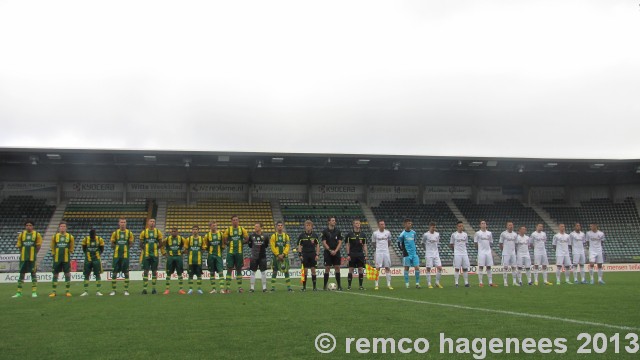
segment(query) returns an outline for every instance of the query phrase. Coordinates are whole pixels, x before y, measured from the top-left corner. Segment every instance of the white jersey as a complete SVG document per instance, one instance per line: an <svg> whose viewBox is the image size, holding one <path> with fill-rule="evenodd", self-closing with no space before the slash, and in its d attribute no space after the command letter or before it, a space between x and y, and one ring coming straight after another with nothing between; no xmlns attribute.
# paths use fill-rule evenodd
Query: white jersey
<svg viewBox="0 0 640 360"><path fill-rule="evenodd" d="M534 246L534 255L537 254L546 254L546 249L545 244L546 246L547 237L546 233L544 231L538 232L536 231L531 234L530 239Z"/></svg>
<svg viewBox="0 0 640 360"><path fill-rule="evenodd" d="M425 249L425 257L438 257L439 255L438 244L439 246L440 234L437 232L432 233L430 232L424 233L422 238Z"/></svg>
<svg viewBox="0 0 640 360"><path fill-rule="evenodd" d="M503 244L503 248L502 255L516 255L516 241L518 234L513 231L509 232L505 230L501 233L499 241L500 244Z"/></svg>
<svg viewBox="0 0 640 360"><path fill-rule="evenodd" d="M478 253L486 254L487 253L491 253L491 245L493 241L492 233L489 231L485 231L479 230L481 231L476 232L474 238L474 243L478 243Z"/></svg>
<svg viewBox="0 0 640 360"><path fill-rule="evenodd" d="M454 255L468 255L467 250L468 236L466 232L461 232L461 233L457 231L451 234L450 244L454 244Z"/></svg>
<svg viewBox="0 0 640 360"><path fill-rule="evenodd" d="M570 234L571 242L570 246L571 244L573 254L582 255L586 254L585 253L584 247L585 239L585 232L580 232L578 233L574 231Z"/></svg>
<svg viewBox="0 0 640 360"><path fill-rule="evenodd" d="M524 236L517 235L516 239L516 243L517 255L519 257L530 257L529 248L530 241L530 237L525 234Z"/></svg>
<svg viewBox="0 0 640 360"><path fill-rule="evenodd" d="M603 247L603 242L605 239L604 233L598 230L597 232L588 231L586 234L586 239L589 243L589 249L590 253L602 253Z"/></svg>
<svg viewBox="0 0 640 360"><path fill-rule="evenodd" d="M571 241L570 239L570 235L565 233L558 233L554 235L552 244L556 247L556 257L569 256L569 246Z"/></svg>
<svg viewBox="0 0 640 360"><path fill-rule="evenodd" d="M372 241L375 245L376 252L385 253L389 253L389 248L388 246L391 239L391 233L386 229L382 232L378 230L373 232L372 237Z"/></svg>

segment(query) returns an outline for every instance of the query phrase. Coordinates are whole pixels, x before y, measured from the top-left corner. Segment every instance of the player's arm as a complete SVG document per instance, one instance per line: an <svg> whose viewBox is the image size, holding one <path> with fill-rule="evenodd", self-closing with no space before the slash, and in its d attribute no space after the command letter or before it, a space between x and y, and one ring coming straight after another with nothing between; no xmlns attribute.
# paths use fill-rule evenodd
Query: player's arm
<svg viewBox="0 0 640 360"><path fill-rule="evenodd" d="M314 241L315 241L316 247L316 255L315 253L316 258L318 258L320 253L320 245L316 238Z"/></svg>
<svg viewBox="0 0 640 360"><path fill-rule="evenodd" d="M203 240L201 243L201 247L202 251L206 251L208 248L207 242Z"/></svg>
<svg viewBox="0 0 640 360"><path fill-rule="evenodd" d="M397 243L401 251L404 251L404 231L398 236L397 241Z"/></svg>
<svg viewBox="0 0 640 360"><path fill-rule="evenodd" d="M244 228L242 228L243 243L247 243L249 239L249 236L247 230Z"/></svg>
<svg viewBox="0 0 640 360"><path fill-rule="evenodd" d="M500 236L499 243L499 247L501 251L503 251L504 245L504 237L502 233Z"/></svg>
<svg viewBox="0 0 640 360"><path fill-rule="evenodd" d="M298 238L298 241L297 250L299 257L302 257L302 242L303 234L300 234Z"/></svg>
<svg viewBox="0 0 640 360"><path fill-rule="evenodd" d="M18 235L17 240L16 247L19 249L21 249L22 245L22 235L23 233L22 232Z"/></svg>
<svg viewBox="0 0 640 360"><path fill-rule="evenodd" d="M476 249L479 249L479 235L477 231L474 236L474 242L476 246Z"/></svg>
<svg viewBox="0 0 640 360"><path fill-rule="evenodd" d="M43 240L43 239L40 233L37 233L36 238L36 255L40 250L42 246Z"/></svg>
<svg viewBox="0 0 640 360"><path fill-rule="evenodd" d="M143 230L140 235L140 246L141 248L144 247L144 240L145 230Z"/></svg>
<svg viewBox="0 0 640 360"><path fill-rule="evenodd" d="M368 256L368 249L366 241L366 238L365 241L363 243L363 248L365 256L365 260L367 260Z"/></svg>
<svg viewBox="0 0 640 360"><path fill-rule="evenodd" d="M112 249L113 248L115 248L115 243L117 235L117 231L114 231L111 236L110 241Z"/></svg>
<svg viewBox="0 0 640 360"><path fill-rule="evenodd" d="M350 235L352 234L348 234L347 237L346 246L347 260L350 260Z"/></svg>
<svg viewBox="0 0 640 360"><path fill-rule="evenodd" d="M322 237L321 239L323 247L326 251L330 251L330 249L327 242L328 241L328 237L325 231L322 232Z"/></svg>
<svg viewBox="0 0 640 360"><path fill-rule="evenodd" d="M247 242L247 246L250 248L254 247L253 246L253 237L250 236L248 241Z"/></svg>
<svg viewBox="0 0 640 360"><path fill-rule="evenodd" d="M55 243L56 235L53 235L51 242L50 248L53 255L55 252L55 245L56 245Z"/></svg>
<svg viewBox="0 0 640 360"><path fill-rule="evenodd" d="M134 236L132 232L128 230L125 231L129 231L129 237L128 242L129 240L129 246L133 246L133 244L135 240ZM126 234L125 235L126 237Z"/></svg>
<svg viewBox="0 0 640 360"><path fill-rule="evenodd" d="M87 240L90 238L86 237L82 240L82 241L81 245L84 253L88 252L87 251Z"/></svg>
<svg viewBox="0 0 640 360"><path fill-rule="evenodd" d="M453 250L454 250L454 244L455 242L454 233L452 233L450 239L449 247Z"/></svg>
<svg viewBox="0 0 640 360"><path fill-rule="evenodd" d="M101 255L104 251L105 245L104 239L103 238L99 238L99 252Z"/></svg>
<svg viewBox="0 0 640 360"><path fill-rule="evenodd" d="M339 253L343 243L343 239L340 230L337 235L337 237L338 243L336 248L334 251L334 255Z"/></svg>
<svg viewBox="0 0 640 360"><path fill-rule="evenodd" d="M275 233L273 234L272 234L269 241L270 247L274 256L278 256L279 255L279 251L276 245L277 234Z"/></svg>
<svg viewBox="0 0 640 360"><path fill-rule="evenodd" d="M228 240L230 235L229 228L227 228L222 235L222 241L224 245L226 245L228 244Z"/></svg>
<svg viewBox="0 0 640 360"><path fill-rule="evenodd" d="M287 233L284 234L285 238L285 245L283 250L283 254L286 258L287 257L290 250L290 239Z"/></svg>
<svg viewBox="0 0 640 360"><path fill-rule="evenodd" d="M158 228L158 246L159 248L162 247L164 241L163 234Z"/></svg>
<svg viewBox="0 0 640 360"><path fill-rule="evenodd" d="M73 235L69 234L70 240L70 246L69 244L70 249L69 249L70 254L74 252L75 248L75 240Z"/></svg>

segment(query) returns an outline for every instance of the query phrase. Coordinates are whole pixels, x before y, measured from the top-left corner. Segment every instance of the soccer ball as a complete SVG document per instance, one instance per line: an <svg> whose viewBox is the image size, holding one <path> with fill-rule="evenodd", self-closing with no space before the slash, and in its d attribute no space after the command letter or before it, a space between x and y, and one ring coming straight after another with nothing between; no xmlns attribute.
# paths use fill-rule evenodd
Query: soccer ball
<svg viewBox="0 0 640 360"><path fill-rule="evenodd" d="M337 286L335 282L334 284L333 282L329 284L328 287L329 290L333 291L337 290Z"/></svg>

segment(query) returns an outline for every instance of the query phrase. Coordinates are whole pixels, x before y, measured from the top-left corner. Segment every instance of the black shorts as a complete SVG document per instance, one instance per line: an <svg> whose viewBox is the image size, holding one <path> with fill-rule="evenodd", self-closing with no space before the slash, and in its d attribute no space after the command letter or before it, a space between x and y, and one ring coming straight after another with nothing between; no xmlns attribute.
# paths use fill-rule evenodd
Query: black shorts
<svg viewBox="0 0 640 360"><path fill-rule="evenodd" d="M262 272L266 271L267 267L267 263L266 256L265 258L253 259L250 260L250 270L254 272L255 272L259 269Z"/></svg>
<svg viewBox="0 0 640 360"><path fill-rule="evenodd" d="M361 268L365 266L365 259L364 255L356 255L350 257L349 265L347 265L351 268Z"/></svg>
<svg viewBox="0 0 640 360"><path fill-rule="evenodd" d="M340 266L341 264L341 257L339 252L335 254L337 255L332 256L330 252L326 250L324 252L324 265L327 266Z"/></svg>
<svg viewBox="0 0 640 360"><path fill-rule="evenodd" d="M313 253L302 253L302 263L305 268L314 268L317 266L317 262L315 258L316 256L315 252Z"/></svg>

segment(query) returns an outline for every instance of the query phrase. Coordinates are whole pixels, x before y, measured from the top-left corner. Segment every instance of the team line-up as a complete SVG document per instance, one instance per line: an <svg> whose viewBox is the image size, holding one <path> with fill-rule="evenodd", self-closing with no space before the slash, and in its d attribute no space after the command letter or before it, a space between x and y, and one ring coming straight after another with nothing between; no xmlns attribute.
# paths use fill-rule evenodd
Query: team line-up
<svg viewBox="0 0 640 360"><path fill-rule="evenodd" d="M237 291L243 293L241 271L244 263L243 246L250 247L250 292L255 292L255 275L260 269L262 281L262 291L267 293L267 246L272 250L272 266L271 291L275 291L276 274L283 272L287 289L291 293L289 269L290 238L281 222L276 222L276 232L270 235L263 232L261 223L256 222L251 233L239 224L239 217L234 215L228 228L220 232L216 222L212 221L208 232L201 236L199 227L194 225L190 236L182 237L174 226L167 237L155 226L155 219L148 219L146 227L139 236L143 274L143 294L148 294L149 276L151 271L151 294L156 294L157 271L161 254L166 258L166 295L170 293L170 278L176 272L179 284L179 294L193 294L193 277L197 279L197 293L202 295L203 256L207 252L207 263L210 274L211 294L231 292L232 275L236 273ZM307 277L310 271L314 291L318 290L316 284L316 268L321 246L324 252L324 290L327 290L331 266L335 269L336 290L342 291L340 271L341 249L345 244L349 269L347 290L351 290L354 269L358 269L359 290L363 290L363 275L368 256L367 237L361 230L360 219L353 220L353 230L344 236L336 226L336 217L330 217L326 227L319 237L314 231L314 223L308 219L304 224L305 229L299 236L295 250L302 263L302 291L306 291ZM565 268L565 282L587 284L585 269L586 258L585 245L589 245L590 283L594 284L593 268L597 267L598 283L603 285L603 249L604 235L595 223L590 224L590 232L582 232L580 224L576 223L573 232L566 234L564 224L559 224L559 232L552 237L556 251L556 284L561 284L561 269ZM543 224L537 224L535 231L528 236L526 227L522 226L515 231L513 222L509 221L500 236L499 243L502 253L502 267L511 271L514 286L522 286L522 273L526 272L528 285L538 285L538 274L542 272L544 285L549 285L547 270L549 263L546 250L547 235L543 230ZM26 273L31 273L32 297L37 297L36 259L43 242L42 237L34 228L34 221L27 220L23 231L18 235L17 246L20 252L18 288L14 298L22 297L22 287ZM74 250L75 239L67 230L67 222L61 221L57 232L52 238L50 247L53 259L53 276L51 297L56 297L59 273L64 273L66 289L65 296L70 297L70 257ZM119 228L112 233L110 241L113 251L113 273L124 273L124 295L129 296L129 251L134 242L134 235L127 227L127 219L119 218ZM105 241L92 229L82 241L84 257L84 291L81 296L87 296L90 276L95 275L97 290L96 295L101 296L101 255L104 251ZM403 221L404 229L397 238L397 243L403 254L405 287L410 288L409 269L415 268L415 287L420 288L420 261L417 249L419 241L410 218ZM436 230L436 223L430 222L428 231L422 235L422 245L425 251L427 286L441 288L442 265L439 254L440 235ZM491 247L495 238L482 220L473 240L478 250L479 286L484 287L483 276L487 275L489 287L496 287L492 273L493 259ZM469 239L462 222L458 222L456 231L451 234L449 246L454 252L454 286L459 287L459 276L462 271L465 287L469 287L468 274L470 264L467 248ZM375 249L374 271L386 270L387 288L391 290L390 252L392 236L382 219L368 241ZM188 257L188 293L183 288L183 255ZM114 275L110 295L116 295L117 282ZM226 249L226 277L223 271L223 253ZM434 286L431 281L431 268L436 269ZM508 273L504 272L504 286L508 286ZM530 254L531 246L534 250L533 268ZM379 289L378 279L375 275L375 290ZM573 273L574 282L570 281L569 272ZM219 288L214 280L218 273Z"/></svg>

